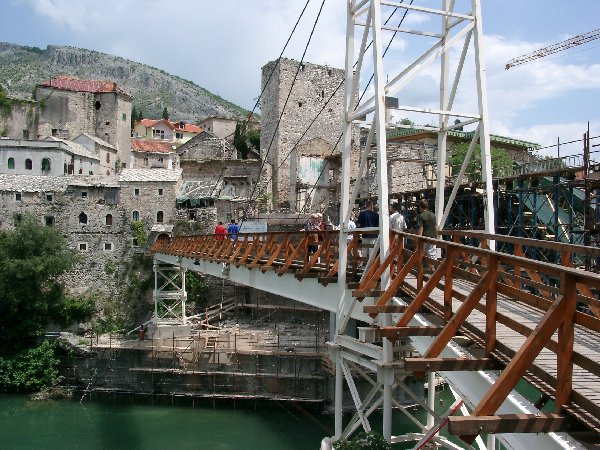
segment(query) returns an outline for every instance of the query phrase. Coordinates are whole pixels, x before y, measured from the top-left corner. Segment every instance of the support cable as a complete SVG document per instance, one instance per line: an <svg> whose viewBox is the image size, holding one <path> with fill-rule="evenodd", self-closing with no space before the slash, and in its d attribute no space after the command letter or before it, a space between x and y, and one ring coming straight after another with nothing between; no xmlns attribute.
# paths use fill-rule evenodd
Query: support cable
<svg viewBox="0 0 600 450"><path fill-rule="evenodd" d="M287 105L291 96L293 89L307 52L317 24L321 15L325 0L322 0L322 2L315 20L307 42L304 49L302 56L295 73L286 99L283 106L281 113L277 121L276 126L264 156L262 159L259 171L259 178L267 159L267 157L270 151L277 132ZM247 212L257 187L259 183L257 182L254 186L252 191L248 199L244 213L244 218L247 214Z"/></svg>

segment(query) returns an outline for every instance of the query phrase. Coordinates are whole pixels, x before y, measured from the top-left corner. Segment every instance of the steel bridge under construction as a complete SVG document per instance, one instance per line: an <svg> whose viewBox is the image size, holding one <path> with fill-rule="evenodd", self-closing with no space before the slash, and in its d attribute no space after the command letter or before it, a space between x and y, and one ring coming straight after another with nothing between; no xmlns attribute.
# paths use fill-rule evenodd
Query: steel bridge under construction
<svg viewBox="0 0 600 450"><path fill-rule="evenodd" d="M600 428L600 328L598 292L600 275L572 267L575 259L600 258L600 249L568 244L486 234L482 232L441 232L440 240L391 231L389 251L383 260L374 257L366 270L362 269L358 233L347 242L348 258L345 287L338 284L338 231L321 232L321 242L316 252L311 254L312 232L287 232L239 235L233 239L217 240L211 235L159 239L152 248L156 270L165 265L184 270L193 270L220 277L330 311L338 324L353 319L360 323L355 334L332 332L329 343L332 360L336 362L336 401L340 401L344 381L348 384L357 410L344 432L345 437L359 427L370 430L369 415L381 406L385 388L404 389L403 380L410 374L420 377L437 371L450 385L459 399L447 416L433 416L429 426L421 424L421 433L392 437L392 442L436 440L449 448L456 445L435 434L447 423L448 431L471 443L476 436L497 436L507 448L570 448L598 439ZM539 252L559 252L561 263L541 262L523 257L534 247ZM541 393L532 403L514 390L522 379L532 384ZM439 260L429 260L422 251L425 243L434 243L445 255ZM372 391L364 398L359 398L354 379L358 376L373 384ZM488 249L492 238L499 248L512 248L514 255ZM393 358L386 360L382 345L391 342ZM391 317L392 326L381 326L381 317ZM385 290L379 288L386 272L390 278ZM460 405L464 407L462 416L449 415ZM169 297L177 303L177 295L171 291ZM416 350L420 357L407 357ZM464 245L466 241L480 245Z"/></svg>

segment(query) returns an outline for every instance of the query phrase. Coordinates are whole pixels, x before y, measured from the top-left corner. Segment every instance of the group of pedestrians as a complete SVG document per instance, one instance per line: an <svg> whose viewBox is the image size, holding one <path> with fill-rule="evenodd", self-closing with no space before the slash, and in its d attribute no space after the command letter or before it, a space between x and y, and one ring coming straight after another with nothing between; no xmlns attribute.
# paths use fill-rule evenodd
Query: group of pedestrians
<svg viewBox="0 0 600 450"><path fill-rule="evenodd" d="M231 219L231 222L226 229L222 221L219 221L216 227L214 232L216 240L220 240L220 241L224 240L227 235L229 235L230 240L234 240L239 232L239 226L235 219Z"/></svg>

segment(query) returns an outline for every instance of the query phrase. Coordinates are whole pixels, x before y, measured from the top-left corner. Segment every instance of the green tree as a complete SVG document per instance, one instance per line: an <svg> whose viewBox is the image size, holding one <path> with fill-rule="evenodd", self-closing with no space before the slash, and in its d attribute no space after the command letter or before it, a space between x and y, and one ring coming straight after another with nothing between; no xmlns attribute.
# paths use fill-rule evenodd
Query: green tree
<svg viewBox="0 0 600 450"><path fill-rule="evenodd" d="M1 232L0 237L0 334L3 338L3 344L0 353L11 353L27 347L43 332L53 310L59 307L63 299L63 288L57 277L72 267L77 260L76 254L68 249L65 240L55 227L44 227L32 214L25 214L14 230Z"/></svg>
<svg viewBox="0 0 600 450"><path fill-rule="evenodd" d="M144 117L143 112L141 106L138 112L137 121L141 121Z"/></svg>
<svg viewBox="0 0 600 450"><path fill-rule="evenodd" d="M131 116L131 129L133 130L134 127L137 120L137 111L135 105L134 105L132 109Z"/></svg>
<svg viewBox="0 0 600 450"><path fill-rule="evenodd" d="M162 119L168 120L169 118L169 114L167 109L166 106L163 110L162 115Z"/></svg>
<svg viewBox="0 0 600 450"><path fill-rule="evenodd" d="M502 174L509 173L512 168L513 163L513 159L509 152L499 148L491 147L491 159L493 176L498 176ZM465 174L469 181L482 181L481 170L481 156L479 144L476 144L467 167ZM470 144L465 142L457 145L454 149L452 156L449 161L454 175L457 175L466 156Z"/></svg>
<svg viewBox="0 0 600 450"><path fill-rule="evenodd" d="M260 150L260 130L251 128L247 132L247 140L250 145L255 149L258 151Z"/></svg>
<svg viewBox="0 0 600 450"><path fill-rule="evenodd" d="M247 159L247 156L249 149L246 136L246 124L239 122L237 124L234 132L233 145L238 151L242 158L243 159Z"/></svg>
<svg viewBox="0 0 600 450"><path fill-rule="evenodd" d="M36 346L22 351L11 357L7 358L0 357L0 392L20 392L37 391L52 384L59 375L59 365L60 361L56 352L56 346L47 340Z"/></svg>
<svg viewBox="0 0 600 450"><path fill-rule="evenodd" d="M414 122L407 118L402 118L399 123L402 125L406 125L413 126L414 124Z"/></svg>
<svg viewBox="0 0 600 450"><path fill-rule="evenodd" d="M363 450L367 449L372 450L391 450L392 446L386 441L382 435L375 431L369 432L360 432L353 438L349 440L342 440L335 443L333 448L336 450Z"/></svg>
<svg viewBox="0 0 600 450"><path fill-rule="evenodd" d="M6 116L10 116L13 101L8 97L8 93L6 89L1 85L0 86L0 115Z"/></svg>

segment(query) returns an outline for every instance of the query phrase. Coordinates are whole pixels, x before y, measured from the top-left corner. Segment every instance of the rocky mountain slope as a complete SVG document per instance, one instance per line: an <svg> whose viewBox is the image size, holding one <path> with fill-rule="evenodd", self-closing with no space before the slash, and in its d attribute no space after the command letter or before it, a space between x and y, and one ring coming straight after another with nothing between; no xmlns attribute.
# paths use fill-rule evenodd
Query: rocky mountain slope
<svg viewBox="0 0 600 450"><path fill-rule="evenodd" d="M50 46L44 49L0 42L0 84L7 88L11 96L30 99L36 84L58 75L66 75L90 79L108 79L116 82L134 96L133 104L138 108L142 108L144 118L160 118L164 107L168 108L171 120L197 121L209 116L241 117L246 115L248 111L226 100L191 82L152 67L125 59L94 51L72 47Z"/></svg>

